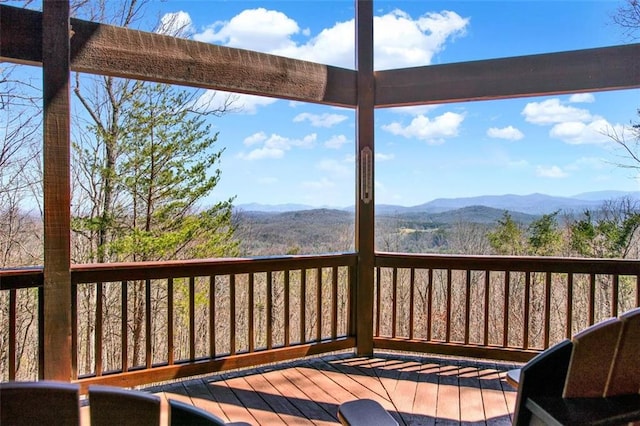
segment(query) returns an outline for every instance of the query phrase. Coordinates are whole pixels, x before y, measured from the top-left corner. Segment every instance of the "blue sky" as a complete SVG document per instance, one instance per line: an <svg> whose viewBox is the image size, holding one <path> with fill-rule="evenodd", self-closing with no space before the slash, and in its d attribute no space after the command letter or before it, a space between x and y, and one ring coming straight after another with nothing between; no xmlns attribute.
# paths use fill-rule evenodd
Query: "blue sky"
<svg viewBox="0 0 640 426"><path fill-rule="evenodd" d="M502 194L528 194L536 192L562 196L601 190L640 191L640 177L613 164L620 162L621 151L602 133L614 130L621 133L630 122L639 120L636 111L640 106L640 89L625 91L441 105L376 111L376 203L413 206L436 198ZM375 69L398 68L607 46L629 43L610 18L622 2L618 1L388 1L374 2ZM241 110L211 121L225 150L221 163L222 178L210 201L236 196L235 204L256 203L273 204L298 203L319 206L345 207L354 204L355 114L353 110L264 98L236 95L235 106ZM222 45L250 49L349 68L354 68L353 31L354 1L166 1L152 1L147 20L163 17L186 26L185 37Z"/></svg>
<svg viewBox="0 0 640 426"><path fill-rule="evenodd" d="M640 106L640 90L442 105L434 107L376 110L376 201L383 204L416 205L437 198L509 193L526 194L537 192L566 196L597 190L640 190L640 179L628 170L614 166L620 153L602 132L609 130L621 131L635 116L636 107ZM375 1L375 69L397 68L606 46L627 43L611 18L620 2L568 1L466 1ZM213 121L225 149L222 178L215 197L237 196L236 203L297 203L343 207L354 203L354 114L352 110L252 97L238 97L237 102L244 110ZM169 1L157 4L159 14L179 14L180 21L189 25L189 37L197 40L353 68L353 1L188 2Z"/></svg>

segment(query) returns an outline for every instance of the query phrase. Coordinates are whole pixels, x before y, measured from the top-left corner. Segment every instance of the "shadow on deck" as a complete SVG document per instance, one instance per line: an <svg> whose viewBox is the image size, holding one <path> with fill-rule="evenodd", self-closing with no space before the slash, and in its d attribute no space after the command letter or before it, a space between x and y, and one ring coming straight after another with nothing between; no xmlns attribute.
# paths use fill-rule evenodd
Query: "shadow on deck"
<svg viewBox="0 0 640 426"><path fill-rule="evenodd" d="M231 421L245 421L255 424L312 424L323 425L338 424L337 411L340 404L353 399L366 398L374 399L383 405L401 425L462 424L467 425L478 424L494 425L511 424L516 392L505 380L506 371L515 366L509 363L388 353L377 353L372 358L356 357L349 353L300 360L228 373L223 373L146 388L145 390L190 403Z"/></svg>

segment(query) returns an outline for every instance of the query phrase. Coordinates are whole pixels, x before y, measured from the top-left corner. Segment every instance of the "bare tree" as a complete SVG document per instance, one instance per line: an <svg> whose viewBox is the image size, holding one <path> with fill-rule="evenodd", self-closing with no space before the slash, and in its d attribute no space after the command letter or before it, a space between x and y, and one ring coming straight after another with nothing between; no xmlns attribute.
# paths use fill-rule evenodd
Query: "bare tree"
<svg viewBox="0 0 640 426"><path fill-rule="evenodd" d="M632 40L640 38L640 0L625 0L623 5L619 7L616 13L613 17L614 22L623 29L623 33Z"/></svg>

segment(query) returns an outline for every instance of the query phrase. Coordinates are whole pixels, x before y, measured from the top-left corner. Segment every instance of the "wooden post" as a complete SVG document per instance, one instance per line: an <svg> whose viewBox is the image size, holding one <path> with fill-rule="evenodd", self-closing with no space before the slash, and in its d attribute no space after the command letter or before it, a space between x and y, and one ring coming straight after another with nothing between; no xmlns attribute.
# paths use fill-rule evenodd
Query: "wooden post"
<svg viewBox="0 0 640 426"><path fill-rule="evenodd" d="M44 201L44 379L68 381L72 379L71 366L71 287L70 264L70 109L69 105L70 49L69 2L65 0L43 0L43 29L42 38L44 109L43 125Z"/></svg>
<svg viewBox="0 0 640 426"><path fill-rule="evenodd" d="M375 86L373 70L373 0L356 0L356 18L355 22L356 34L357 101L356 114L356 169L357 173L356 184L356 250L359 255L356 298L356 329L357 351L358 355L371 355L373 351L373 318L375 250L374 243L374 120Z"/></svg>

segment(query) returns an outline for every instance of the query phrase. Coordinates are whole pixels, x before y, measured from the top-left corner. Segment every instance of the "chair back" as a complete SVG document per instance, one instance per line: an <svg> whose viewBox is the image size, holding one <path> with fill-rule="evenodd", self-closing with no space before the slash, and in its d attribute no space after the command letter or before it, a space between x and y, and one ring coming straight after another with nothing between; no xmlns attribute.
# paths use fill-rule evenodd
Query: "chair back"
<svg viewBox="0 0 640 426"><path fill-rule="evenodd" d="M170 413L170 426L224 426L225 422L216 416L193 406L174 399L169 399Z"/></svg>
<svg viewBox="0 0 640 426"><path fill-rule="evenodd" d="M52 426L79 425L79 386L74 384L51 381L39 381L37 382L10 382L0 383L0 425L26 426L39 425Z"/></svg>
<svg viewBox="0 0 640 426"><path fill-rule="evenodd" d="M92 385L88 388L90 419L91 426L158 426L160 423L160 397L143 392L132 390L127 390L111 386Z"/></svg>
<svg viewBox="0 0 640 426"><path fill-rule="evenodd" d="M563 394L563 398L595 398L604 396L610 370L615 357L622 324L618 318L611 318L593 325L578 333L573 338L573 349L566 378Z"/></svg>
<svg viewBox="0 0 640 426"><path fill-rule="evenodd" d="M640 306L620 316L621 326L617 348L609 374L604 395L606 397L636 393L640 393Z"/></svg>

